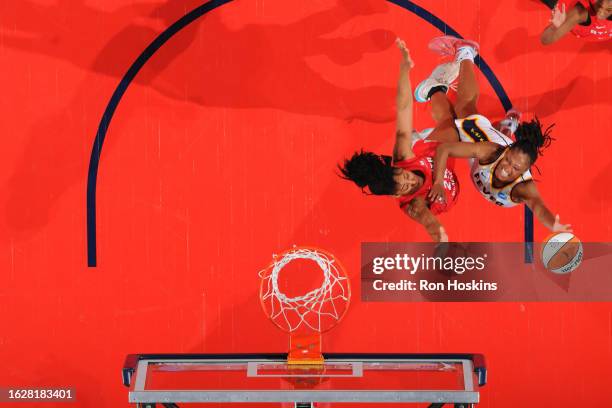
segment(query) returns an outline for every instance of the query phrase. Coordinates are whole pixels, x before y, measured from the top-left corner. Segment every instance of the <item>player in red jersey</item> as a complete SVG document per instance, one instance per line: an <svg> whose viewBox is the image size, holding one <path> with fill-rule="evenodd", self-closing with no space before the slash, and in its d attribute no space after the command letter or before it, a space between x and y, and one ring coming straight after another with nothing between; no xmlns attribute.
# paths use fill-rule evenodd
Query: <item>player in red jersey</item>
<svg viewBox="0 0 612 408"><path fill-rule="evenodd" d="M404 42L397 38L396 43L402 55L398 85L396 138L392 156L381 155L361 150L348 159L339 167L343 178L350 180L363 189L367 188L371 194L393 196L397 198L401 209L411 218L423 225L434 241L441 242L448 241L447 234L435 215L449 210L456 203L459 192L459 184L451 163L444 171L444 198L430 203L426 198L433 181L433 160L438 144L455 140L455 134L449 138L443 135L430 135L431 129L419 133L413 130L413 101L409 74L414 64ZM432 101L432 115L438 124L454 121L454 112L446 96L440 92ZM431 76L441 84L447 85L446 90L458 75L458 64L442 64L435 69Z"/></svg>
<svg viewBox="0 0 612 408"><path fill-rule="evenodd" d="M575 36L589 40L608 40L612 38L612 0L560 0L553 8L550 23L543 32L541 36L541 40L542 44L547 45L554 43L571 31Z"/></svg>

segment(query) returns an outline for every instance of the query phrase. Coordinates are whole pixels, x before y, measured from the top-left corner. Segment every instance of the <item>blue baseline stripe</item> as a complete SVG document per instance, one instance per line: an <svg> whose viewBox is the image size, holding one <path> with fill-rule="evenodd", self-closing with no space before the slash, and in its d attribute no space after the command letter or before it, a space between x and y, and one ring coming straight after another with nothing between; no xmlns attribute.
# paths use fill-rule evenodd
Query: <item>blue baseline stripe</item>
<svg viewBox="0 0 612 408"><path fill-rule="evenodd" d="M102 116L94 142L90 159L87 186L87 248L88 266L94 268L97 264L96 221L96 195L97 175L102 147L111 121L117 107L127 89L137 74L151 57L173 36L188 25L206 13L233 0L211 0L188 13L163 32L144 50L132 65L122 79L113 94ZM413 13L439 29L443 33L462 38L457 31L453 29L436 16L423 8L408 0L387 0ZM510 100L498 79L483 58L478 56L475 61L496 93L501 103L506 111L512 107ZM533 241L533 219L531 211L525 206L525 239L526 245L525 262L532 262L532 257L528 247Z"/></svg>

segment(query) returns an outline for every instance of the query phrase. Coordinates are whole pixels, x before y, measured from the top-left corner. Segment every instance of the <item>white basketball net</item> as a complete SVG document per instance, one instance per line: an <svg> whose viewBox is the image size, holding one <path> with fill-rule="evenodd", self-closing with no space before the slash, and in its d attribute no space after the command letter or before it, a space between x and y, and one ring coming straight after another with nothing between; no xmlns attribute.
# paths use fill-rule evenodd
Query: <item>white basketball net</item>
<svg viewBox="0 0 612 408"><path fill-rule="evenodd" d="M348 278L341 269L337 267L337 262L331 257L319 251L302 248L296 248L275 259L269 267L258 274L262 280L261 295L262 305L272 321L285 330L292 332L303 326L319 332L327 330L334 326L347 310L350 297L350 288ZM297 259L311 260L317 263L323 273L323 282L320 288L315 289L301 296L289 297L279 289L278 279L281 270L289 263Z"/></svg>

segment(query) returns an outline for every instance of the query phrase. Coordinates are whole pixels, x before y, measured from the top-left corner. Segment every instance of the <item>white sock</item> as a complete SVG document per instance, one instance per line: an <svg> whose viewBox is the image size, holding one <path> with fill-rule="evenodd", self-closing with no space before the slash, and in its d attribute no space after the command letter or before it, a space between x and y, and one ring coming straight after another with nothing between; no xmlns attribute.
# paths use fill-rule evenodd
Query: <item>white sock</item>
<svg viewBox="0 0 612 408"><path fill-rule="evenodd" d="M468 59L473 62L476 55L477 55L476 51L472 47L468 46L463 46L458 49L455 58L456 62L459 63L464 60Z"/></svg>

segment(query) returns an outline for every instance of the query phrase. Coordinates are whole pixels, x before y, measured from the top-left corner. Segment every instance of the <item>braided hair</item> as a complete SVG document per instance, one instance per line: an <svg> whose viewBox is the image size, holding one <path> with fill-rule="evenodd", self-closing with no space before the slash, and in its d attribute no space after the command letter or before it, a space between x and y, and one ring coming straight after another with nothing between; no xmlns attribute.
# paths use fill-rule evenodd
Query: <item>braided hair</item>
<svg viewBox="0 0 612 408"><path fill-rule="evenodd" d="M530 160L530 165L533 165L536 161L538 157L542 155L544 149L548 147L554 139L550 136L550 133L555 124L548 126L544 131L538 118L537 117L528 122L522 122L518 127L515 133L515 137L516 141L509 146L511 150L515 149L527 154Z"/></svg>
<svg viewBox="0 0 612 408"><path fill-rule="evenodd" d="M337 165L342 174L341 178L352 181L358 186L363 189L367 186L371 193L375 195L390 195L395 194L396 188L396 183L393 177L394 173L391 156L379 155L374 153L361 150L361 151L354 153L350 159L345 159L343 165Z"/></svg>

